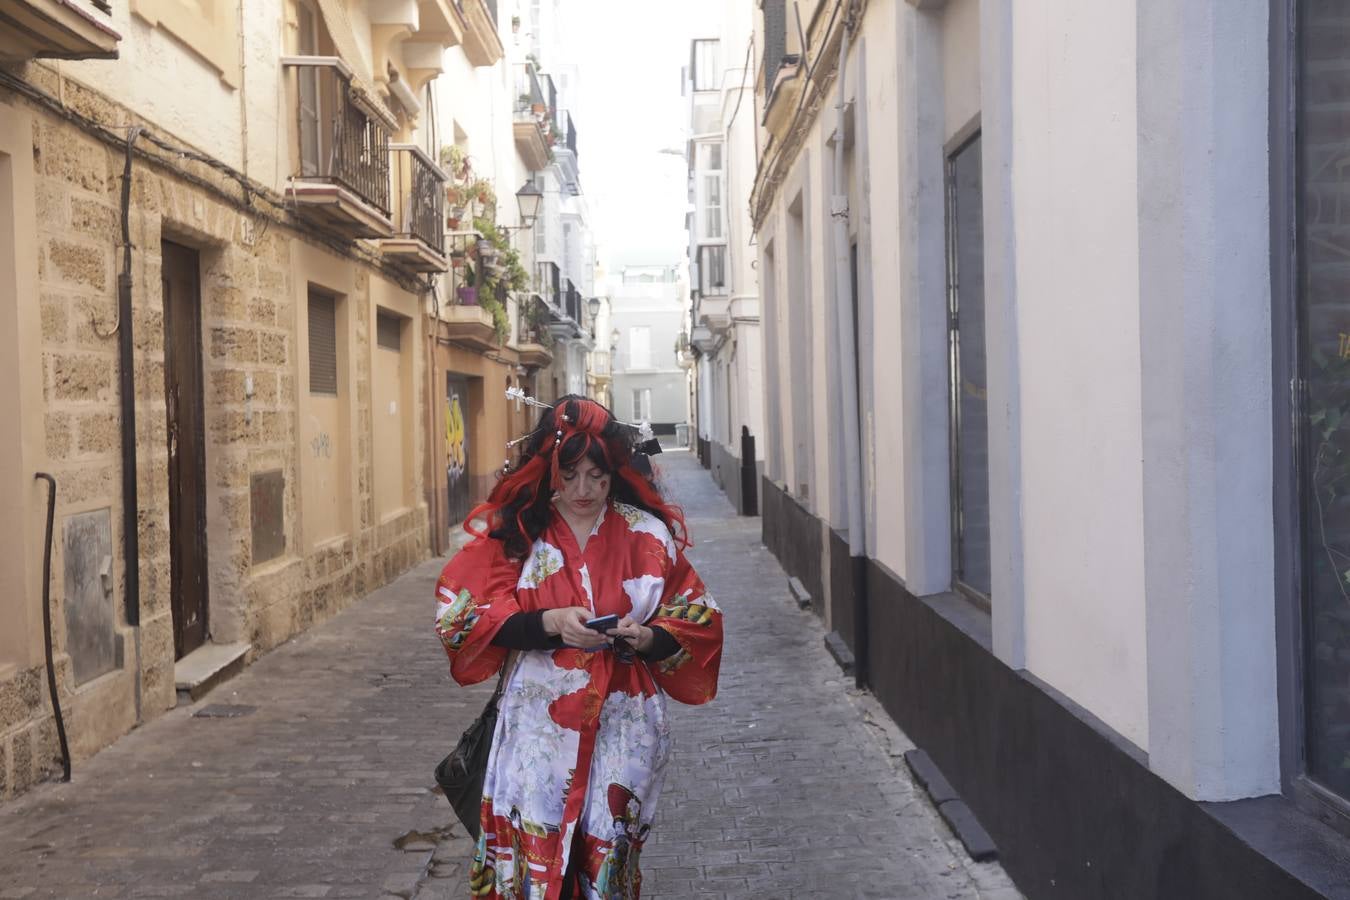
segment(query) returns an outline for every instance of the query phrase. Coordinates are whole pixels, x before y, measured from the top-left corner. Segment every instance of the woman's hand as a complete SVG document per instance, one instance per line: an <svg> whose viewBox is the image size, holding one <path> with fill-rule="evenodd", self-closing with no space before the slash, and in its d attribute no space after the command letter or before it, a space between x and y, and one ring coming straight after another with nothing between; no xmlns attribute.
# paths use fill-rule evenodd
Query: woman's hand
<svg viewBox="0 0 1350 900"><path fill-rule="evenodd" d="M560 636L566 645L586 650L593 650L606 646L609 642L602 634L586 627L585 624L591 617L589 610L581 607L565 607L546 610L543 615L543 627L547 634Z"/></svg>
<svg viewBox="0 0 1350 900"><path fill-rule="evenodd" d="M630 617L624 616L619 622L617 627L609 630L607 634L612 637L620 637L626 639L631 646L639 653L645 654L651 649L654 639L654 634L651 628L636 622Z"/></svg>

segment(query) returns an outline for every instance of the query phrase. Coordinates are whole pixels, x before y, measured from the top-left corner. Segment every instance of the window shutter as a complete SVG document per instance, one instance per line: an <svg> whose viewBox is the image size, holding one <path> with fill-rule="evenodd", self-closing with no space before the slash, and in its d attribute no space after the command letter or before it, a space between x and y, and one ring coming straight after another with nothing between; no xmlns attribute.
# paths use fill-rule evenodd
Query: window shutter
<svg viewBox="0 0 1350 900"><path fill-rule="evenodd" d="M310 393L337 395L338 390L336 350L336 302L334 298L311 290L308 299L308 325Z"/></svg>
<svg viewBox="0 0 1350 900"><path fill-rule="evenodd" d="M771 95L777 73L786 55L786 15L785 0L764 0L762 7L764 23L763 79L765 96Z"/></svg>

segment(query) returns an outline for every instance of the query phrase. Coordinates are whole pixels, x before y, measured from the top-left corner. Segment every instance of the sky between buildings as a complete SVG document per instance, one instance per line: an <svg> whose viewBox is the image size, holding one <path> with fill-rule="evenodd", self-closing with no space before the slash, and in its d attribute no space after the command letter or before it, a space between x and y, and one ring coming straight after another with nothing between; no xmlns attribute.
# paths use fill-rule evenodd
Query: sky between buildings
<svg viewBox="0 0 1350 900"><path fill-rule="evenodd" d="M688 100L681 95L681 68L687 65L690 41L695 37L716 37L719 4L744 0L574 0L564 5L566 55L579 66L580 108L577 112L578 152L583 190L586 194L602 265L613 274L627 264L676 264L686 253L684 217L688 203L686 162L683 156L687 132ZM680 155L660 153L665 148Z"/></svg>

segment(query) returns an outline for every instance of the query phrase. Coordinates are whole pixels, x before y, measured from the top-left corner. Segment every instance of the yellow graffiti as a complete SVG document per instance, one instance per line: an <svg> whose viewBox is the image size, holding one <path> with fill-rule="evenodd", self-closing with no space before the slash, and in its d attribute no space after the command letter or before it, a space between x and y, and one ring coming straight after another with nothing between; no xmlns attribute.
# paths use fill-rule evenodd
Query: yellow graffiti
<svg viewBox="0 0 1350 900"><path fill-rule="evenodd" d="M459 395L455 393L447 397L446 420L446 441L447 473L450 480L454 481L464 474L467 462L466 438L463 414Z"/></svg>
<svg viewBox="0 0 1350 900"><path fill-rule="evenodd" d="M1350 334L1342 332L1338 336L1339 340L1338 351L1339 358L1344 359L1350 358Z"/></svg>

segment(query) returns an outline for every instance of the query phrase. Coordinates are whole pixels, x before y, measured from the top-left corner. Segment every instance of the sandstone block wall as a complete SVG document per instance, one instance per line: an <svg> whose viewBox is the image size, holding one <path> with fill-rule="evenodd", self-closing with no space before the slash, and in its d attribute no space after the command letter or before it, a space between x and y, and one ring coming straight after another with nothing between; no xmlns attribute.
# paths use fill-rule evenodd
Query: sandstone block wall
<svg viewBox="0 0 1350 900"><path fill-rule="evenodd" d="M302 517L298 447L299 391L308 387L297 371L295 288L290 282L292 247L310 238L304 229L269 221L179 177L171 166L135 160L130 221L132 244L141 626L138 633L127 624L121 530L121 473L116 284L121 261L120 202L123 154L69 122L15 96L0 95L0 102L30 107L35 119L33 146L39 238L38 283L27 301L41 307L44 448L58 485L51 587L59 690L76 759L87 756L176 704L170 581L170 537L161 240L194 246L200 253L211 635L215 642L251 642L251 659L330 616L426 556L429 524L424 504L382 524L375 519L372 477L370 283L389 276L354 257L339 263L356 268L358 327L352 341L357 414L351 426L358 512L352 534L307 553L297 535ZM106 509L112 521L114 621L124 649L119 668L81 684L75 683L63 615L62 526L71 515ZM59 750L42 667L7 667L0 658L0 801L60 771ZM286 548L280 557L255 564L252 558L250 477L274 469L283 473ZM119 128L136 116L76 83L61 86L70 106ZM410 407L418 455L411 495L422 498L422 412ZM224 178L200 165L174 161L214 185ZM31 65L25 75L44 88L51 71ZM414 368L415 386L425 377L420 358Z"/></svg>

